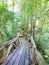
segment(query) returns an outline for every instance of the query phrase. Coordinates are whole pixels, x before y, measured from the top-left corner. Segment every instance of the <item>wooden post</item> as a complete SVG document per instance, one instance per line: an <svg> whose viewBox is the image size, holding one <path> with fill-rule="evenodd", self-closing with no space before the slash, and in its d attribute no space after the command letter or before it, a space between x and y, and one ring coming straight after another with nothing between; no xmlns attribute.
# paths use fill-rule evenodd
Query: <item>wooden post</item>
<svg viewBox="0 0 49 65"><path fill-rule="evenodd" d="M3 57L6 57L6 48L4 48L3 51Z"/></svg>
<svg viewBox="0 0 49 65"><path fill-rule="evenodd" d="M0 60L0 63L2 63L6 61L7 60L6 55L6 48L4 48L3 51L3 56Z"/></svg>
<svg viewBox="0 0 49 65"><path fill-rule="evenodd" d="M12 43L7 50L6 58L7 57L8 57L9 54L13 45Z"/></svg>

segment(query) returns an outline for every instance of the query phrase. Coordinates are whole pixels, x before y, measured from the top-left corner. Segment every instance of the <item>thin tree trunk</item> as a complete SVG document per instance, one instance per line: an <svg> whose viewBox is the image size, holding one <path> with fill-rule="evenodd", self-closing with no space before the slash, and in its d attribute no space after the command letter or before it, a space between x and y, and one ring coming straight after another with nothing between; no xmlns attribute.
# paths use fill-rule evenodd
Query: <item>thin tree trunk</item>
<svg viewBox="0 0 49 65"><path fill-rule="evenodd" d="M12 36L14 36L14 22L12 22ZM14 5L14 0L12 0L12 10L14 13L14 7L15 3Z"/></svg>
<svg viewBox="0 0 49 65"><path fill-rule="evenodd" d="M32 15L31 17L31 22L30 20L31 24L31 36L33 36L32 29L33 29L32 22Z"/></svg>
<svg viewBox="0 0 49 65"><path fill-rule="evenodd" d="M33 40L35 37L35 23L34 21L33 28Z"/></svg>

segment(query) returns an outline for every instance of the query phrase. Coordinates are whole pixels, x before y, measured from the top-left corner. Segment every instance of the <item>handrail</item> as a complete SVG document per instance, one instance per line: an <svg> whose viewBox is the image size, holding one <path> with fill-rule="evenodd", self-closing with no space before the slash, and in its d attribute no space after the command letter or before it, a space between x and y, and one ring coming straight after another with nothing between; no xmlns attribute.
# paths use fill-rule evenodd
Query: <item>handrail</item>
<svg viewBox="0 0 49 65"><path fill-rule="evenodd" d="M11 54L13 50L17 48L16 47L20 44L18 44L19 42L19 38L23 36L19 34L18 33L17 37L13 38L12 40L8 41L1 46L0 45L0 50L2 53L2 55L0 59L0 63L1 63L4 62L2 63L6 62L7 58L10 54L10 52ZM0 52L0 54L1 54L1 53ZM4 61L4 59L5 59L5 60Z"/></svg>
<svg viewBox="0 0 49 65"><path fill-rule="evenodd" d="M0 50L1 50L5 47L11 44L17 40L18 40L19 36L18 36L13 39L5 43L1 46L0 45Z"/></svg>
<svg viewBox="0 0 49 65"><path fill-rule="evenodd" d="M40 52L37 50L35 43L32 36L31 37L31 42L33 46L34 50L35 57L38 64L39 65L47 65L47 64L44 59Z"/></svg>
<svg viewBox="0 0 49 65"><path fill-rule="evenodd" d="M40 52L37 50L33 37L31 35L25 34L29 37L30 37L32 45L32 47L34 50L34 55L38 64L39 65L47 65L47 64L44 59Z"/></svg>

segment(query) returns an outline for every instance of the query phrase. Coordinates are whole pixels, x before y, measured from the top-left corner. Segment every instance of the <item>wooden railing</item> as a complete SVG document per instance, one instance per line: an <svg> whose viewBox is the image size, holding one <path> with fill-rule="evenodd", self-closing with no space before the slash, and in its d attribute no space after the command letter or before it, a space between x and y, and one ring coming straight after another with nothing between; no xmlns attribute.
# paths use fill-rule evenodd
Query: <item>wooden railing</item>
<svg viewBox="0 0 49 65"><path fill-rule="evenodd" d="M19 37L20 37L22 36L18 36L13 39L4 44L5 45L0 46L0 54L2 55L0 59L0 63L3 62L4 62L8 59L7 58L10 54L17 46L19 42ZM38 64L39 65L47 65L45 62L44 58L43 57L37 49L34 41L32 36L31 36L27 34L25 34L25 38L29 41L29 39L32 47L32 50L35 52L31 55L33 55L33 57L35 57Z"/></svg>
<svg viewBox="0 0 49 65"><path fill-rule="evenodd" d="M1 46L0 47L0 57L1 55L0 59L0 63L2 63L6 61L8 56L9 56L9 55L17 46L19 42L19 36L18 36L13 39L9 41Z"/></svg>
<svg viewBox="0 0 49 65"><path fill-rule="evenodd" d="M1 50L5 47L9 45L14 43L14 42L18 40L19 37L15 37L15 38L5 43L1 46L0 45L0 50Z"/></svg>
<svg viewBox="0 0 49 65"><path fill-rule="evenodd" d="M37 50L33 37L25 33L26 37L28 40L29 41L30 40L32 46L32 50L34 50L34 54L33 52L34 55L33 55L35 58L38 64L39 65L47 65L47 64L44 59L40 52Z"/></svg>
<svg viewBox="0 0 49 65"><path fill-rule="evenodd" d="M32 46L34 50L34 54L37 62L38 64L39 65L47 65L47 64L44 59L40 52L37 50L35 43L32 36L31 35L31 40Z"/></svg>

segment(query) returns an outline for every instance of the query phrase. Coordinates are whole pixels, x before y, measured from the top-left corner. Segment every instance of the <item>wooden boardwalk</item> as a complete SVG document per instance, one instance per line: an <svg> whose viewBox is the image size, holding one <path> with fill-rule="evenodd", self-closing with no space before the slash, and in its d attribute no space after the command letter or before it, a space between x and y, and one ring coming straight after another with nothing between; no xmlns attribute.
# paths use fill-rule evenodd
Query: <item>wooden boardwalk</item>
<svg viewBox="0 0 49 65"><path fill-rule="evenodd" d="M38 52L34 43L33 38L30 43L28 40L27 38L26 40L26 37L21 36L23 37L19 36L21 37L17 37L11 40L4 44L5 45L0 46L0 51L3 52L3 56L0 60L1 63L0 64L1 65L46 65L44 61L42 60L44 59L40 57L42 57L39 52ZM35 63L35 56L38 58L36 59L38 63L38 64ZM33 41L33 45L32 43ZM30 38L30 37L29 36L29 38ZM41 56L38 56L39 55ZM40 62L38 62L38 61L39 61ZM42 62L41 63L41 61L42 61Z"/></svg>
<svg viewBox="0 0 49 65"><path fill-rule="evenodd" d="M31 65L31 62L33 63L33 65L34 65L34 62L32 62L31 59L31 51L32 47L31 49L29 42L23 38L24 39L20 39L19 41L19 45L12 53L8 58L6 62L4 62L6 63L2 65Z"/></svg>

